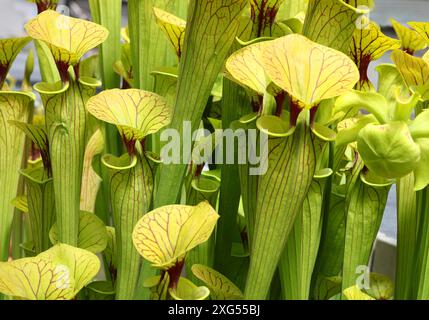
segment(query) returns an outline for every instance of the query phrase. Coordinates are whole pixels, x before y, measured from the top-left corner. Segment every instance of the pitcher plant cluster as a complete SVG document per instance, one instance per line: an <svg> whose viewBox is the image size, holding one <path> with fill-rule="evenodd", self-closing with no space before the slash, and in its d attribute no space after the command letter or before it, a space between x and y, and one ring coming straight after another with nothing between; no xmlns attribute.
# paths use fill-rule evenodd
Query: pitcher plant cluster
<svg viewBox="0 0 429 320"><path fill-rule="evenodd" d="M429 50L429 22L410 22L405 25L391 19L396 38L386 36L378 25L370 19L375 0L218 0L206 1L128 0L128 26L122 27L122 0L88 0L93 22L56 13L57 0L33 0L39 14L25 24L26 38L0 39L0 291L3 299L76 299L231 300L240 299L333 300L429 299L429 215ZM395 280L367 269L390 189L396 188L398 233ZM19 84L7 73L18 53L31 42L33 49L29 50L23 81ZM378 82L374 85L367 75L372 62L387 54L391 56L391 63L377 65ZM30 79L37 58L43 82L34 84ZM360 281L363 265L366 281Z"/></svg>

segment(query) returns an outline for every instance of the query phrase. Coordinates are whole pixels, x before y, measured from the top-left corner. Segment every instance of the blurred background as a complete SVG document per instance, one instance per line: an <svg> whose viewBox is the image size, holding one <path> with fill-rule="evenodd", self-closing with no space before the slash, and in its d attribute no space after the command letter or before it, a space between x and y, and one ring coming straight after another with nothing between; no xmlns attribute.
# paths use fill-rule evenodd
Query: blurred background
<svg viewBox="0 0 429 320"><path fill-rule="evenodd" d="M375 0L375 8L371 13L370 18L381 26L383 33L391 37L396 37L390 23L389 19L393 18L403 24L412 21L429 21L429 0ZM394 269L396 238L396 199L395 188L392 188L388 203L381 227L377 243L376 244L372 261L372 267L374 271L383 273L389 275L394 278ZM35 5L25 0L0 0L0 37L5 38L26 35L23 26L26 22L37 14ZM85 19L90 19L90 15L88 5L88 0L60 0L59 11L65 14ZM31 47L29 44L25 49L18 57L12 68L11 73L14 78L19 82L23 75L26 56ZM378 64L383 63L390 63L390 52L383 57L371 65L369 77L375 85L377 82L377 76L373 68ZM127 25L127 20L126 1L123 1L123 25ZM35 71L32 78L32 82L36 82L40 81L40 76L36 65Z"/></svg>

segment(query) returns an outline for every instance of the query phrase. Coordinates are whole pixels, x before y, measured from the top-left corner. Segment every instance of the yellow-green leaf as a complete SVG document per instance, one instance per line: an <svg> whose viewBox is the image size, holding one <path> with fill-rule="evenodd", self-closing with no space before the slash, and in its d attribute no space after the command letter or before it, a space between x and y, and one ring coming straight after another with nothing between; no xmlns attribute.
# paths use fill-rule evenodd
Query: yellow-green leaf
<svg viewBox="0 0 429 320"><path fill-rule="evenodd" d="M169 205L158 208L146 214L136 225L133 234L133 239L134 245L138 252L155 267L164 269L168 269L178 261L183 260L186 253L200 244L208 240L215 226L219 216L213 208L206 202L202 202L196 206L176 205Z"/></svg>
<svg viewBox="0 0 429 320"><path fill-rule="evenodd" d="M203 265L198 264L194 264L191 269L193 274L199 279L205 283L210 290L210 294L214 300L239 300L243 299L243 294L239 288L233 284L230 280L220 273L213 269Z"/></svg>
<svg viewBox="0 0 429 320"><path fill-rule="evenodd" d="M100 267L100 262L97 256L89 251L77 248L64 244L59 244L35 257L19 259L11 262L0 262L0 292L6 295L20 299L35 300L71 300L84 286L90 282L97 273Z"/></svg>
<svg viewBox="0 0 429 320"><path fill-rule="evenodd" d="M186 21L182 19L178 18L178 17L163 10L158 8L153 8L157 23L165 34L170 42L173 46L179 59L181 57L184 45L185 32L186 28Z"/></svg>
<svg viewBox="0 0 429 320"><path fill-rule="evenodd" d="M422 36L414 30L411 29L401 24L397 21L392 18L390 20L395 31L402 44L402 49L411 54L417 51L425 49L427 46L426 42Z"/></svg>
<svg viewBox="0 0 429 320"><path fill-rule="evenodd" d="M78 241L78 247L89 251L94 253L98 253L102 251L106 248L108 239L106 228L103 222L94 213L81 211L80 214L79 224ZM58 241L58 230L56 222L52 227L49 233L49 237L52 243L57 245Z"/></svg>
<svg viewBox="0 0 429 320"><path fill-rule="evenodd" d="M125 90L115 89L107 90L89 99L87 105L87 109L92 115L100 120L116 125L123 136L129 141L141 140L148 135L156 132L170 123L171 116L171 112L164 98L156 94L138 89L129 89Z"/></svg>
<svg viewBox="0 0 429 320"><path fill-rule="evenodd" d="M49 148L47 133L44 124L29 124L24 122L16 121L9 121L9 123L13 124L24 132L28 138L30 138L35 145L39 148L44 164L46 170L50 171Z"/></svg>
<svg viewBox="0 0 429 320"><path fill-rule="evenodd" d="M270 82L270 78L266 75L262 61L263 48L267 45L267 42L259 42L245 47L232 54L226 61L226 68L231 78L246 88L253 91L262 96L264 95Z"/></svg>
<svg viewBox="0 0 429 320"><path fill-rule="evenodd" d="M57 64L61 63L67 66L76 65L80 60L83 55L103 42L108 37L108 30L105 28L93 22L62 15L57 12L51 10L47 10L35 17L26 24L25 28L29 36L35 39L45 42L49 47Z"/></svg>
<svg viewBox="0 0 429 320"><path fill-rule="evenodd" d="M98 191L102 180L100 176L96 173L92 166L92 162L94 157L99 154L103 152L104 148L104 138L102 132L99 130L97 130L90 139L87 144L85 151L83 167L82 182L81 193L80 206L80 210L90 212L94 212L95 208L95 204Z"/></svg>
<svg viewBox="0 0 429 320"><path fill-rule="evenodd" d="M70 275L74 280L74 291L77 293L88 283L93 279L98 272L100 267L100 262L97 256L89 251L64 244L57 244L50 249L38 255L43 259L47 258L55 263L69 267Z"/></svg>
<svg viewBox="0 0 429 320"><path fill-rule="evenodd" d="M400 46L400 41L386 36L381 31L380 27L375 23L368 20L368 24L366 28L357 28L354 33L350 47L350 55L358 67L360 74L360 78L357 89L368 91L372 91L373 87L368 77L367 72L370 62L377 60L382 57L384 53L390 50L398 49Z"/></svg>
<svg viewBox="0 0 429 320"><path fill-rule="evenodd" d="M408 22L409 25L424 39L429 46L429 22Z"/></svg>
<svg viewBox="0 0 429 320"><path fill-rule="evenodd" d="M22 49L32 38L26 37L20 38L14 38L0 39L0 89L2 88L4 80L5 80L9 70L13 62L18 54Z"/></svg>
<svg viewBox="0 0 429 320"><path fill-rule="evenodd" d="M272 41L266 47L263 53L263 64L266 71L269 76L275 84L287 92L307 108L317 105L321 100L336 97L346 92L352 88L359 79L359 71L351 59L344 54L338 51L316 43L301 35L293 34Z"/></svg>
<svg viewBox="0 0 429 320"><path fill-rule="evenodd" d="M407 53L400 50L395 50L392 54L392 59L396 65L398 70L401 74L405 82L408 87L421 87L429 82L429 60L413 56Z"/></svg>
<svg viewBox="0 0 429 320"><path fill-rule="evenodd" d="M13 124L24 132L26 133L27 137L31 139L37 146L37 147L45 152L48 152L48 140L46 130L44 125L40 124L28 124L24 122L14 121L12 120L8 122L12 124Z"/></svg>

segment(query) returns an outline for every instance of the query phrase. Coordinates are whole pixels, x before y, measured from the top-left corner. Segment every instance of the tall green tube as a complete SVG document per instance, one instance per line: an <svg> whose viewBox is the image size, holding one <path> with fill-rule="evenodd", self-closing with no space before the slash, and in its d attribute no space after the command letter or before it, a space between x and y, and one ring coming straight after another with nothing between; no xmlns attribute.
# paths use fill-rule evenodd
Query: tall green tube
<svg viewBox="0 0 429 320"><path fill-rule="evenodd" d="M117 268L116 299L122 300L133 299L135 296L141 263L141 257L135 249L132 240L132 232L139 219L149 210L152 198L154 173L150 160L141 151L137 151L137 154L131 157L127 153L120 157L116 157L111 155L105 155L102 159L105 166L109 169L111 194L111 201L116 232L116 241L118 249L117 258Z"/></svg>
<svg viewBox="0 0 429 320"><path fill-rule="evenodd" d="M268 294L271 282L275 272L282 252L289 234L293 226L297 214L301 209L311 184L316 165L315 153L312 134L309 126L304 117L300 117L295 132L289 138L277 138L269 140L268 170L265 175L261 176L257 204L253 242L251 249L250 265L245 292L245 299L265 299Z"/></svg>
<svg viewBox="0 0 429 320"><path fill-rule="evenodd" d="M44 168L39 167L22 170L21 173L24 176L27 189L27 193L29 212L29 219L32 237L36 255L50 248L51 244L49 237L49 232L55 221L55 200L53 184L53 180L47 176Z"/></svg>
<svg viewBox="0 0 429 320"><path fill-rule="evenodd" d="M0 91L0 173L0 191L1 195L0 202L0 261L7 261L9 253L9 241L14 212L14 207L10 202L16 197L19 179L19 170L21 167L26 134L8 121L18 121L27 122L29 119L30 111L33 107L34 99L34 95L29 93L5 91Z"/></svg>
<svg viewBox="0 0 429 320"><path fill-rule="evenodd" d="M197 205L203 201L208 201L213 208L216 208L216 204L219 196L220 181L207 177L201 176L193 179L187 198L187 205ZM199 283L199 281L193 274L191 269L193 264L202 264L211 267L213 266L215 249L215 234L212 234L208 240L193 249L187 254L186 265L187 276L193 283Z"/></svg>
<svg viewBox="0 0 429 320"><path fill-rule="evenodd" d="M46 112L46 123L50 148L54 186L57 221L60 242L75 246L77 245L80 208L80 198L84 151L88 133L86 124L89 116L85 108L86 101L93 95L100 82L94 79L83 77L77 81L71 73L69 82L43 83L36 84L34 88L40 93Z"/></svg>

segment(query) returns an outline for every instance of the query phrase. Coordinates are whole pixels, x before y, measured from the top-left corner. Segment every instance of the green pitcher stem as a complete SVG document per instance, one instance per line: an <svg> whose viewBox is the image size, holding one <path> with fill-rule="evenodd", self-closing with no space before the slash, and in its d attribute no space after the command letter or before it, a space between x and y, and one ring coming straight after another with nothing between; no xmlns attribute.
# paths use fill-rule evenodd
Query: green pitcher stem
<svg viewBox="0 0 429 320"><path fill-rule="evenodd" d="M255 224L256 209L257 203L257 199L259 180L259 176L255 175L250 175L249 171L252 166L247 160L246 164L238 165L240 182L241 190L241 194L244 212L246 220L247 242L248 247L251 248L252 247ZM248 129L256 129L255 124L253 123L246 126L245 130ZM246 150L247 155L248 154L248 150Z"/></svg>
<svg viewBox="0 0 429 320"><path fill-rule="evenodd" d="M0 187L2 196L0 200L0 261L7 261L9 254L9 243L14 211L14 207L10 202L15 198L17 194L19 178L19 170L21 166L25 140L25 133L8 122L12 120L26 122L29 120L30 110L33 108L34 96L30 94L15 92L8 92L4 91L0 93L0 116L2 119L0 126L0 134L2 138L0 141Z"/></svg>
<svg viewBox="0 0 429 320"><path fill-rule="evenodd" d="M220 182L213 179L199 176L199 177L194 179L188 191L187 201L187 205L196 205L203 201L208 201L213 208L216 208L216 204L218 199L219 193ZM185 266L186 266L187 277L194 283L201 283L193 274L191 270L192 265L196 264L200 264L212 267L214 260L215 238L215 234L212 234L210 238L206 242L201 244L190 251L187 255Z"/></svg>
<svg viewBox="0 0 429 320"><path fill-rule="evenodd" d="M347 216L347 209L348 197L358 180L360 182L360 176L363 166L362 160L358 158L355 163L348 178L345 186L340 186L337 181L333 181L331 186L332 190L329 196L329 208L325 209L322 234L312 282L312 294L318 293L320 283L327 277L335 277L340 275L343 265ZM337 155L345 151L341 146L338 151L336 148L333 158L334 162L333 166L338 170L339 165L334 163L341 158ZM337 290L340 292L341 288Z"/></svg>
<svg viewBox="0 0 429 320"><path fill-rule="evenodd" d="M43 252L51 247L51 242L49 238L49 232L55 221L55 198L54 193L53 180L47 177L43 168L36 168L23 170L20 173L24 176L27 188L27 193L29 213L29 222L36 254Z"/></svg>
<svg viewBox="0 0 429 320"><path fill-rule="evenodd" d="M366 184L360 180L357 180L356 185L349 192L346 206L347 214L344 255L342 277L343 275L342 291L354 285L368 285L359 282L363 274L369 272L369 262L371 251L379 229L388 197L390 186L371 186Z"/></svg>
<svg viewBox="0 0 429 320"><path fill-rule="evenodd" d="M418 222L416 208L416 194L414 190L414 175L412 173L398 180L397 185L397 235L397 256L395 291L395 298L401 300L410 298L410 291L412 288L412 282L414 273L415 257L416 252L417 228Z"/></svg>
<svg viewBox="0 0 429 320"><path fill-rule="evenodd" d="M230 252L232 245L232 238L230 230L236 225L236 214L239 206L240 198L240 184L239 173L240 167L236 164L224 164L220 166L221 170L221 186L219 200L219 213L222 217L219 221L216 231L217 237L215 252L215 268L228 277L233 270L230 270L231 262L230 254L225 254L225 252ZM249 100L245 91L239 86L233 82L225 78L223 81L223 90L221 103L222 121L222 128L226 130L231 127L231 123L239 118L248 112ZM231 46L231 53L238 48L238 44Z"/></svg>
<svg viewBox="0 0 429 320"><path fill-rule="evenodd" d="M35 88L41 95L46 111L46 123L50 148L54 186L57 221L59 237L59 242L77 246L78 230L80 207L80 199L84 152L87 135L86 126L89 117L85 107L86 101L95 93L95 89L100 83L93 79L87 78L77 81L70 76L70 81L64 84L58 82L54 84L42 83L37 84Z"/></svg>
<svg viewBox="0 0 429 320"><path fill-rule="evenodd" d="M279 263L279 268L280 280L282 284L283 296L286 300L309 300L311 281L319 247L322 228L322 209L324 190L326 181L322 180L313 180L310 189L304 202L302 210L297 216L295 223L287 241L285 248Z"/></svg>
<svg viewBox="0 0 429 320"><path fill-rule="evenodd" d="M417 209L418 227L417 240L418 248L415 254L414 280L412 283L414 295L410 299L425 300L429 299L429 279L427 276L427 272L429 264L429 232L428 234L429 226L429 219L428 215L429 203L429 187L427 187L417 193Z"/></svg>
<svg viewBox="0 0 429 320"><path fill-rule="evenodd" d="M151 165L146 157L138 153L135 158L131 158L126 154L119 158L109 155L103 157L103 162L108 168L110 173L111 200L116 233L116 240L118 252L117 263L116 299L124 300L131 299L135 297L141 264L141 258L139 254L135 249L132 240L132 232L139 219L149 210L151 202L153 189L153 179L154 177Z"/></svg>
<svg viewBox="0 0 429 320"><path fill-rule="evenodd" d="M254 240L251 250L250 266L245 291L245 299L266 299L279 259L291 230L297 214L301 208L312 181L315 170L315 157L313 139L310 128L302 119L298 123L295 133L288 138L278 139L270 139L269 144L270 153L268 157L268 172L261 177L258 196Z"/></svg>
<svg viewBox="0 0 429 320"><path fill-rule="evenodd" d="M249 175L249 165L240 165L239 168L241 187L243 205L243 209L246 217L247 235L248 246L251 248L253 241L253 237L254 233L257 197L257 193L258 187L259 177L254 175Z"/></svg>

